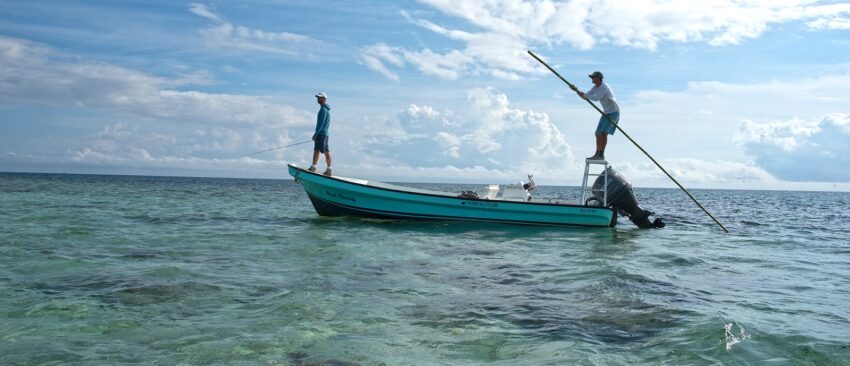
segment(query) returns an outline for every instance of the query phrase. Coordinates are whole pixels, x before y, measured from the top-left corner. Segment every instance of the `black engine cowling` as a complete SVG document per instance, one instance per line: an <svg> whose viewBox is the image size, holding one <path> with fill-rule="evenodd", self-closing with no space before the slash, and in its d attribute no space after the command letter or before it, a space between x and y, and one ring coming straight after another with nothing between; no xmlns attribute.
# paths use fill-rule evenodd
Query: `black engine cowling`
<svg viewBox="0 0 850 366"><path fill-rule="evenodd" d="M666 225L660 218L656 217L652 220L649 219L654 215L654 212L642 209L639 205L631 185L624 177L611 167L609 166L605 172L596 179L592 186L594 198L599 202L604 202L603 191L604 181L606 174L608 178L607 187L607 200L608 206L613 207L617 209L628 217L637 226L641 228L662 228Z"/></svg>

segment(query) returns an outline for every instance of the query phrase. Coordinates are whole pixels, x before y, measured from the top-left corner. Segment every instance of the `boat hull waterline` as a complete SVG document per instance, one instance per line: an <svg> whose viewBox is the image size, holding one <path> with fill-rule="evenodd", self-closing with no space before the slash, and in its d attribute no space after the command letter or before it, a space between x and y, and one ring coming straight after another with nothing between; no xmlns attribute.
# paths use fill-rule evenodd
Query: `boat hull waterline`
<svg viewBox="0 0 850 366"><path fill-rule="evenodd" d="M479 199L459 197L449 193L423 190L363 180L340 177L329 177L289 164L289 172L306 192L318 214L322 216L349 216L384 219L476 221L511 224L567 226L611 227L616 224L616 212L609 208L567 204Z"/></svg>

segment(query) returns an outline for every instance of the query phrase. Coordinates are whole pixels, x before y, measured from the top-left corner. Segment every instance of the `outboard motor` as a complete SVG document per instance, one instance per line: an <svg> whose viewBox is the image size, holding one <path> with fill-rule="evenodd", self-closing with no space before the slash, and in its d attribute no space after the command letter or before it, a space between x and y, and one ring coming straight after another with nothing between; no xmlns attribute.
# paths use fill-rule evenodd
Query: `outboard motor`
<svg viewBox="0 0 850 366"><path fill-rule="evenodd" d="M654 212L642 209L638 204L630 183L621 175L611 167L609 166L603 175L598 176L592 186L594 198L602 204L604 197L604 193L602 189L605 183L605 173L608 177L607 188L607 204L614 207L627 216L634 224L640 228L663 228L666 224L657 216L652 222L649 217L654 215Z"/></svg>

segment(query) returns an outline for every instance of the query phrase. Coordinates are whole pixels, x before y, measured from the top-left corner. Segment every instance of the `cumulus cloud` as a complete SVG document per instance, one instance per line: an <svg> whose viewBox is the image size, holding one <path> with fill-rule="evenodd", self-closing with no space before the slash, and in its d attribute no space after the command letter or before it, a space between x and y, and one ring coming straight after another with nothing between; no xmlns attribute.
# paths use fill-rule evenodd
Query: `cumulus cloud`
<svg viewBox="0 0 850 366"><path fill-rule="evenodd" d="M463 47L437 51L427 48L418 49L386 48L396 58L403 58L424 73L452 80L463 74L486 74L505 79L516 79L528 74L541 71L523 52L530 47L567 44L579 49L589 49L600 43L635 48L656 50L662 42L704 42L717 47L738 44L760 36L773 25L794 21L806 21L810 30L850 28L850 3L821 3L809 0L793 0L774 2L760 2L725 0L715 1L676 1L654 0L624 1L594 1L582 0L560 1L493 0L481 1L419 0L424 4L467 22L470 30L450 29L426 19L415 19L405 12L401 13L414 24L455 41L463 43ZM400 63L385 63L383 59L373 57L364 63L370 68L393 80L399 79L391 67L402 67ZM362 52L365 58L369 57L367 48Z"/></svg>
<svg viewBox="0 0 850 366"><path fill-rule="evenodd" d="M256 149L264 149L273 146L282 146L292 143L293 139L284 131L260 128L247 132L221 127L212 127L195 130L191 133L163 133L149 128L122 122L116 122L105 126L99 133L78 142L78 147L70 148L68 158L60 160L89 165L118 168L158 168L177 169L181 168L202 169L214 171L256 169L280 169L284 161L293 159L293 152L285 149L267 153L275 159L269 160L240 156L246 146Z"/></svg>
<svg viewBox="0 0 850 366"><path fill-rule="evenodd" d="M15 104L40 104L58 106L74 106L120 110L140 116L194 123L198 122L231 125L307 126L312 118L312 114L287 105L282 105L261 97L227 94L214 94L196 91L175 90L195 83L195 78L165 78L107 64L72 59L48 47L28 41L0 36L0 98L0 103Z"/></svg>
<svg viewBox="0 0 850 366"><path fill-rule="evenodd" d="M839 127L840 116L846 116L850 98L850 74L833 74L813 78L763 81L751 83L690 82L685 89L677 91L648 90L637 93L635 98L623 106L624 116L620 125L651 153L665 164L673 164L671 157L686 157L703 161L737 162L760 171L739 170L742 177L758 177L771 176L773 180L761 180L775 187L791 187L778 182L848 182L847 175L828 171L845 171L839 166L850 166L842 153L843 146L850 145L846 134ZM610 156L616 157L618 163L630 162L634 166L645 158L629 144L624 142L615 135L609 144ZM700 176L701 172L715 172L721 165L689 165L695 169L677 171L674 176L704 177L705 184L725 182L709 176ZM723 173L718 176L729 176L728 184L745 184L731 179L735 176ZM644 174L628 173L636 179L650 178ZM572 136L573 131L566 127L565 132Z"/></svg>
<svg viewBox="0 0 850 366"><path fill-rule="evenodd" d="M735 136L742 121L748 120L755 124L767 124L773 121L787 121L795 118L806 121L817 121L831 113L847 113L847 107L850 103L850 74L833 74L812 78L779 81L773 80L750 83L690 82L685 89L676 91L645 90L637 93L634 99L623 106L622 127L652 152L660 156L691 156L707 159L740 160L748 159ZM693 156L693 152L699 152L700 156ZM615 149L620 145L612 144Z"/></svg>
<svg viewBox="0 0 850 366"><path fill-rule="evenodd" d="M840 148L847 146L845 125L832 111L846 109L850 92L850 75L826 75L821 78L741 84L713 82L693 82L681 91L643 91L633 102L623 106L628 113L622 126L678 180L687 187L746 188L771 186L798 189L804 186L789 185L798 179L779 171L768 157L788 162L788 171L807 171L812 164L804 152L816 146L826 147L832 155L842 156ZM584 141L587 132L572 112L558 118L531 110L515 109L506 95L492 88L479 88L467 91L467 109L455 111L434 106L418 104L409 104L383 125L374 125L361 140L368 141L350 153L359 159L351 162L360 172L381 176L391 171L399 176L427 178L438 177L457 179L472 177L492 179L515 179L532 170L545 182L575 185L580 183L583 166L581 161L576 162L566 136L574 143ZM625 176L638 186L674 186L667 177L618 133L609 143L609 153ZM828 123L816 118L806 117L782 128L772 126L770 121L789 115L812 116L831 115ZM806 181L847 182L836 175L826 178L821 174L807 174ZM847 161L833 157L828 166L848 166ZM839 139L831 143L819 140L817 136L827 134ZM767 150L764 146L787 151L782 154Z"/></svg>
<svg viewBox="0 0 850 366"><path fill-rule="evenodd" d="M751 121L745 121L741 123L735 140L741 144L747 154L752 156L757 164L780 179L799 182L850 182L850 115L843 113L832 113L817 121L809 121L798 119L765 123L755 123Z"/></svg>
<svg viewBox="0 0 850 366"><path fill-rule="evenodd" d="M549 171L558 171L574 163L573 154L562 133L545 113L511 108L507 96L492 88L477 88L468 91L469 109L459 113L448 110L439 110L430 106L411 104L399 111L395 121L390 121L389 126L370 136L371 142L362 146L358 154L377 156L388 160L381 164L405 167L409 170L422 169L435 170L444 169L443 175L454 171L485 171L498 176L506 172Z"/></svg>

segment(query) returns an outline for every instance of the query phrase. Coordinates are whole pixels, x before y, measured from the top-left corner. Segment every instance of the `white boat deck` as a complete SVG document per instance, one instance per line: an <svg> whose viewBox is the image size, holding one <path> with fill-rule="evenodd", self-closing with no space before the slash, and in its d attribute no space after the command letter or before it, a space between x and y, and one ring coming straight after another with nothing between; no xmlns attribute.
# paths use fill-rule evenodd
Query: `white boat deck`
<svg viewBox="0 0 850 366"><path fill-rule="evenodd" d="M333 177L337 179L353 183L372 187L388 189L406 192L452 197L457 197L457 194L453 193L421 189L410 187L397 185L375 181L371 181L360 179L337 176Z"/></svg>
<svg viewBox="0 0 850 366"><path fill-rule="evenodd" d="M449 197L458 197L458 193L447 192L422 189L404 186L375 181L338 176L334 176L334 178L356 184L399 191ZM570 205L577 205L577 202L564 199L555 199L533 198L528 201L520 199L505 199L501 197L488 200L494 201L517 202L525 202ZM486 199L485 197L481 197L481 199Z"/></svg>

